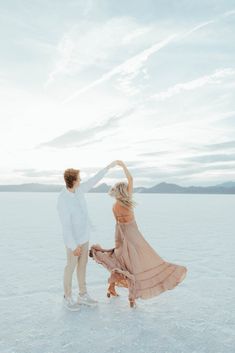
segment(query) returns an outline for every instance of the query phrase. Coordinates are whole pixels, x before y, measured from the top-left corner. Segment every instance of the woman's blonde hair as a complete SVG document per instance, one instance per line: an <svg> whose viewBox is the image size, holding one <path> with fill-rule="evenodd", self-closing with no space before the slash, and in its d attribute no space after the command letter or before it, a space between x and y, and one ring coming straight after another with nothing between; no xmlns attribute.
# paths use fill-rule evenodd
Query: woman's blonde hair
<svg viewBox="0 0 235 353"><path fill-rule="evenodd" d="M109 193L109 195L116 198L123 206L128 208L132 208L136 206L136 202L132 200L132 195L129 194L128 189L128 184L124 182L118 182L112 187L111 188L108 193Z"/></svg>

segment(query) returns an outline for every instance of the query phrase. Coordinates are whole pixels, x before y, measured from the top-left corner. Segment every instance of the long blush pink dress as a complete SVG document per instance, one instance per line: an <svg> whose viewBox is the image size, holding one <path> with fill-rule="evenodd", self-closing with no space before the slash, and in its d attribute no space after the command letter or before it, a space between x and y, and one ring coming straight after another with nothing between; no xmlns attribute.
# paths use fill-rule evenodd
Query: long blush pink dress
<svg viewBox="0 0 235 353"><path fill-rule="evenodd" d="M129 289L129 300L134 300L138 298L146 299L154 297L167 290L173 289L185 278L187 270L186 267L164 261L149 244L144 238L139 230L132 210L127 208L116 202L113 207L113 212L116 220L115 237L115 247L113 251L103 249L99 246L95 245L91 247L93 258L96 262L102 265L110 272L110 276L108 282L117 286L125 287Z"/></svg>

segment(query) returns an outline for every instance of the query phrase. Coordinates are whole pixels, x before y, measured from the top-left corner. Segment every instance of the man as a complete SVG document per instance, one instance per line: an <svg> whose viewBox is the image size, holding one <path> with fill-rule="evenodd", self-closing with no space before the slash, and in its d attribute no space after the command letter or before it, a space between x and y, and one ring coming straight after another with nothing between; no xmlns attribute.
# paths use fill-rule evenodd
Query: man
<svg viewBox="0 0 235 353"><path fill-rule="evenodd" d="M80 170L76 169L67 169L64 173L65 186L61 192L58 198L57 208L62 226L64 242L66 247L67 259L67 263L64 270L64 304L67 309L75 311L79 309L79 304L96 305L98 302L92 299L87 292L86 283L86 269L88 258L90 226L86 202L84 193L88 192L93 187L104 177L108 170L116 165L116 161L114 161L105 168L101 170L95 175L85 182L81 183ZM79 292L77 302L74 301L72 297L72 278L75 267L77 270L77 279L79 288Z"/></svg>

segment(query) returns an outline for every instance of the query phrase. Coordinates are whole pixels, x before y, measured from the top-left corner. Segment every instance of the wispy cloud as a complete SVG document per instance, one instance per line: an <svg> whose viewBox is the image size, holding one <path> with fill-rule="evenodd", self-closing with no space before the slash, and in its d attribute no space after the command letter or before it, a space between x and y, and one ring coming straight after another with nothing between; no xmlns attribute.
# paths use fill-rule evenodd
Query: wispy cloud
<svg viewBox="0 0 235 353"><path fill-rule="evenodd" d="M227 68L223 69L219 69L214 72L214 73L207 75L202 76L194 80L182 83L179 83L163 91L153 95L148 99L153 99L157 101L162 101L176 95L184 92L185 91L189 91L197 89L202 87L206 85L215 84L220 84L222 79L235 75L235 69L231 68Z"/></svg>
<svg viewBox="0 0 235 353"><path fill-rule="evenodd" d="M106 136L110 138L110 132L118 127L120 122L123 118L131 112L127 110L123 113L110 118L103 122L95 126L81 130L70 130L59 136L47 142L42 143L36 147L45 147L64 148L78 146L85 146L89 144L94 144L103 140ZM107 135L108 131L109 134Z"/></svg>
<svg viewBox="0 0 235 353"><path fill-rule="evenodd" d="M193 33L216 22L216 20L209 20L211 21L206 21L197 25L188 31L185 31L187 32L181 34L179 38L179 40L184 39L184 38L189 36Z"/></svg>
<svg viewBox="0 0 235 353"><path fill-rule="evenodd" d="M62 175L62 170L39 170L32 168L28 168L24 169L14 169L13 172L14 173L20 174L22 176L32 178L37 178L44 177L42 178L53 177L57 177Z"/></svg>
<svg viewBox="0 0 235 353"><path fill-rule="evenodd" d="M62 73L64 74L68 72L68 71L67 67L71 60L73 51L75 46L74 43L69 35L64 35L61 41L58 46L57 50L60 56L60 61L56 62L55 67L51 73L50 71L49 77L45 84L45 88L46 87L52 83L57 75Z"/></svg>
<svg viewBox="0 0 235 353"><path fill-rule="evenodd" d="M220 143L212 144L207 145L196 148L194 149L201 150L205 150L216 151L221 150L234 149L235 147L235 140L233 140L229 141Z"/></svg>
<svg viewBox="0 0 235 353"><path fill-rule="evenodd" d="M203 28L208 26L209 25L213 24L219 21L224 17L234 16L233 15L235 14L235 10L230 10L232 11L228 11L221 14L215 18L214 19L203 22L197 25L190 30L182 34L179 39L183 39L188 36L197 31Z"/></svg>
<svg viewBox="0 0 235 353"><path fill-rule="evenodd" d="M159 42L154 44L148 48L144 50L137 55L127 60L123 63L115 67L111 70L102 75L99 79L97 79L89 84L80 89L76 91L64 100L63 104L67 103L84 93L106 81L112 78L113 76L120 75L119 79L119 83L125 91L129 94L134 94L139 91L134 87L130 86L131 81L137 76L141 69L143 69L145 63L151 55L155 54L156 52L165 47L169 44L174 40L182 40L187 37L191 35L191 34L220 20L221 17L226 16L231 16L235 12L231 11L223 14L212 20L206 21L199 24L195 26L191 29L180 34L174 34Z"/></svg>
<svg viewBox="0 0 235 353"><path fill-rule="evenodd" d="M144 157L152 157L150 158L155 157L162 156L166 155L170 153L170 151L158 151L156 152L157 151L153 152L140 153L137 155Z"/></svg>
<svg viewBox="0 0 235 353"><path fill-rule="evenodd" d="M140 25L134 18L126 17L115 17L106 21L93 24L92 22L86 21L73 26L63 35L56 48L56 60L53 68L49 74L49 77L46 83L46 87L55 81L58 76L69 75L76 75L87 69L92 67L93 69L108 67L111 61L115 61L117 60L112 58L116 56L120 57L130 49L129 45L132 44L132 48L137 43L139 38L143 37L146 33L150 31L150 26L144 25Z"/></svg>
<svg viewBox="0 0 235 353"><path fill-rule="evenodd" d="M172 15L164 2L151 1L148 5L137 1L135 8L124 4L118 13L115 5L106 0L99 5L93 0L71 1L56 7L46 5L47 16L34 4L24 11L18 11L20 7L13 8L6 1L0 16L3 21L0 79L0 94L2 101L0 108L2 119L0 132L1 182L57 182L62 179L61 169L78 165L88 176L116 157L127 161L139 185L165 181L181 180L185 183L197 181L214 183L215 179L224 181L234 174L235 141L234 60L235 52L233 42L235 10L231 8L231 1L227 0L215 7L211 2L187 4L182 0ZM119 179L124 175L116 170L110 177ZM41 90L47 79L47 90ZM12 166L20 169L12 172ZM13 50L15 60L11 60Z"/></svg>
<svg viewBox="0 0 235 353"><path fill-rule="evenodd" d="M228 11L221 15L224 17L227 17L233 15L235 15L235 9L233 10Z"/></svg>
<svg viewBox="0 0 235 353"><path fill-rule="evenodd" d="M235 163L227 162L222 163L203 164L199 167L190 163L181 165L172 166L168 165L167 167L158 167L154 166L148 167L143 168L142 166L138 167L132 168L132 173L134 177L140 178L148 175L150 181L152 181L152 185L156 185L159 181L174 182L179 182L186 179L195 178L195 176L200 176L200 175L204 178L204 182L207 181L211 182L213 178L212 177L212 172L217 172L226 173L226 171L230 171L235 173Z"/></svg>
<svg viewBox="0 0 235 353"><path fill-rule="evenodd" d="M212 154L196 156L188 158L188 160L201 163L213 163L220 162L235 161L235 153L231 153L233 154Z"/></svg>
<svg viewBox="0 0 235 353"><path fill-rule="evenodd" d="M103 75L98 79L89 84L81 89L76 91L62 102L64 104L69 102L75 98L91 89L108 80L114 76L118 74L127 75L130 79L134 77L139 71L143 65L151 55L163 48L171 42L172 42L176 35L173 35L159 42L144 50L137 55L127 60L123 64L118 65L108 72Z"/></svg>

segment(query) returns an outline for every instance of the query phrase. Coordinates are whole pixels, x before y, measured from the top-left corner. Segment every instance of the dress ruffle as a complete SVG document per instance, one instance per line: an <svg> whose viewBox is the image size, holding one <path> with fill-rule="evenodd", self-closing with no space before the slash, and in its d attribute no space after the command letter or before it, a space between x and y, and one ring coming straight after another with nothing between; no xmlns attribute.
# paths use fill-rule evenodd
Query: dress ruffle
<svg viewBox="0 0 235 353"><path fill-rule="evenodd" d="M185 277L188 269L184 266L167 262L162 259L148 243L140 232L135 220L127 223L116 223L115 240L116 245L114 252L109 252L95 246L91 247L92 254L95 261L103 266L110 272L109 283L113 283L117 286L125 287L129 289L129 299L133 300L139 298L148 299L158 295L167 290L171 290L181 283Z"/></svg>

